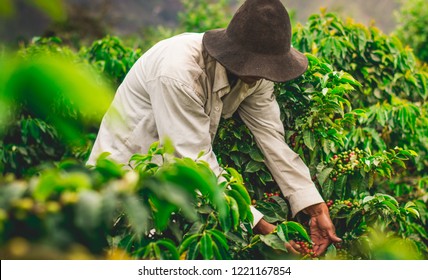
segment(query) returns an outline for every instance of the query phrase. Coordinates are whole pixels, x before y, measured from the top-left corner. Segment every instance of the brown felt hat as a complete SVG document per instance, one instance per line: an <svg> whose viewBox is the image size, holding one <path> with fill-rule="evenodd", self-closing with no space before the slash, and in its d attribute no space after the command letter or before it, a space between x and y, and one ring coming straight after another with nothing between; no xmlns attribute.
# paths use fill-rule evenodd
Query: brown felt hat
<svg viewBox="0 0 428 280"><path fill-rule="evenodd" d="M306 71L308 64L307 58L300 52L291 47L291 25L289 15L285 8L279 0L247 0L237 11L226 29L218 29L207 31L204 35L203 40L203 44L208 53L233 74L240 76L258 77L277 82L284 82L298 77Z"/></svg>

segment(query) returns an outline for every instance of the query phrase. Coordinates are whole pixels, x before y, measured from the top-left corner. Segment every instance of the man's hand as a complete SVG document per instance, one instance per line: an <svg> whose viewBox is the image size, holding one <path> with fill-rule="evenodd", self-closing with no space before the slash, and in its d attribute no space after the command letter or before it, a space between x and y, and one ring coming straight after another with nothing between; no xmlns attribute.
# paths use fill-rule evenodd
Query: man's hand
<svg viewBox="0 0 428 280"><path fill-rule="evenodd" d="M313 247L314 252L318 255L324 253L327 248L333 241L335 243L343 241L336 236L335 229L330 217L327 205L324 203L319 203L305 208L304 212L310 215L310 235L313 242L314 242Z"/></svg>
<svg viewBox="0 0 428 280"><path fill-rule="evenodd" d="M262 234L264 235L272 233L275 230L276 226L272 224L269 223L263 219L261 219L255 226L253 229L254 232L258 234ZM293 240L288 241L290 242L285 242L285 246L288 251L294 254L299 254L298 250L300 249L300 246L296 244Z"/></svg>

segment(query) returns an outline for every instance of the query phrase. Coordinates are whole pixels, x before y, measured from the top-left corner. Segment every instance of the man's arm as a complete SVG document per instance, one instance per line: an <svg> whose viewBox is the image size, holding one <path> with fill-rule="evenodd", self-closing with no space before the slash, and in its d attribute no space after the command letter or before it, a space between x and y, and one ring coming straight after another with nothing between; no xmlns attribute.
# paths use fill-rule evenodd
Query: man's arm
<svg viewBox="0 0 428 280"><path fill-rule="evenodd" d="M290 204L293 216L302 210L307 207L324 201L312 181L308 168L297 153L296 153L285 143L284 134L284 128L280 118L280 109L273 93L273 83L265 81L263 81L255 92L244 100L241 104L238 110L240 116L255 137L255 140L265 157L265 163L269 169L284 195L288 200Z"/></svg>
<svg viewBox="0 0 428 280"><path fill-rule="evenodd" d="M278 104L273 93L273 83L264 81L258 86L260 87L256 92L245 99L241 104L238 112L244 122L252 132L258 145L265 157L265 162L279 186L282 192L290 204L293 216L304 209L311 217L311 234L318 254L323 252L330 242L340 242L340 239L336 237L333 224L330 219L328 211L322 198L311 179L309 170L298 154L291 150L285 142L283 125L280 119L280 112Z"/></svg>

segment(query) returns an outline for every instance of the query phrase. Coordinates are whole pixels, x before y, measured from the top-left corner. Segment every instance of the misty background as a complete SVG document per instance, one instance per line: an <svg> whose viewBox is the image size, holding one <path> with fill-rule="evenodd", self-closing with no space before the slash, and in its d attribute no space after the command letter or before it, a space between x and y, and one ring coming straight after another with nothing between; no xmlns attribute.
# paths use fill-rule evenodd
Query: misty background
<svg viewBox="0 0 428 280"><path fill-rule="evenodd" d="M66 20L56 21L47 16L24 0L13 0L15 4L15 11L12 17L0 17L0 42L11 44L15 44L20 41L27 41L36 36L41 36L69 34L90 40L100 38L108 34L120 36L136 36L144 30L151 26L158 26L175 27L178 22L178 13L184 9L180 0L64 0L66 15ZM393 14L399 7L399 0L379 0L375 1L359 0L282 0L285 6L293 16L295 21L304 23L311 14L320 12L320 7L325 7L329 11L338 13L342 18L352 18L357 22L367 25L373 22L380 29L387 34L394 30L396 23ZM231 10L235 11L243 1L231 0Z"/></svg>

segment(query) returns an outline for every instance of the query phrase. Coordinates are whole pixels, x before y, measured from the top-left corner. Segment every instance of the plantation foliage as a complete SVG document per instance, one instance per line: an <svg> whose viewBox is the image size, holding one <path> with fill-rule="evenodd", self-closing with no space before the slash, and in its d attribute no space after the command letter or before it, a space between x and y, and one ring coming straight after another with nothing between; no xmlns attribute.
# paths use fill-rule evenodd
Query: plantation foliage
<svg viewBox="0 0 428 280"><path fill-rule="evenodd" d="M398 22L399 26L395 32L399 38L403 40L407 44L412 47L417 57L423 62L428 63L428 49L426 48L426 44L428 41L428 10L420 8L426 3L422 0L413 0L409 1L400 1L402 6L395 16Z"/></svg>
<svg viewBox="0 0 428 280"><path fill-rule="evenodd" d="M222 120L214 146L219 161L226 171L222 180L218 179L205 163L197 159L175 158L173 144L168 141L162 146L155 142L147 153L132 156L133 169L119 165L103 155L93 167L84 166L102 116L110 103L116 88L142 53L141 49L130 48L116 37L108 36L77 52L63 45L58 38L37 39L17 52L0 58L0 172L0 253L3 258L51 258L246 259L322 258L327 259L419 259L428 257L427 218L428 160L427 73L417 65L415 55L396 38L382 34L378 29L342 20L333 14L323 12L309 18L307 24L294 27L293 46L306 53L309 61L308 71L298 79L274 85L286 134L284 139L303 159L309 167L314 182L327 203L338 234L345 241L340 245L331 245L324 256L315 256L308 251L297 257L286 252L284 241L295 240L309 243L307 217L302 214L291 220L288 203L280 193L250 132L237 116ZM264 213L267 221L277 224L276 231L268 235L256 235L252 232L250 204ZM205 22L196 15L181 18L187 30L211 27L213 23L194 27ZM154 163L153 158L162 158L161 163ZM213 15L218 16L218 6Z"/></svg>

